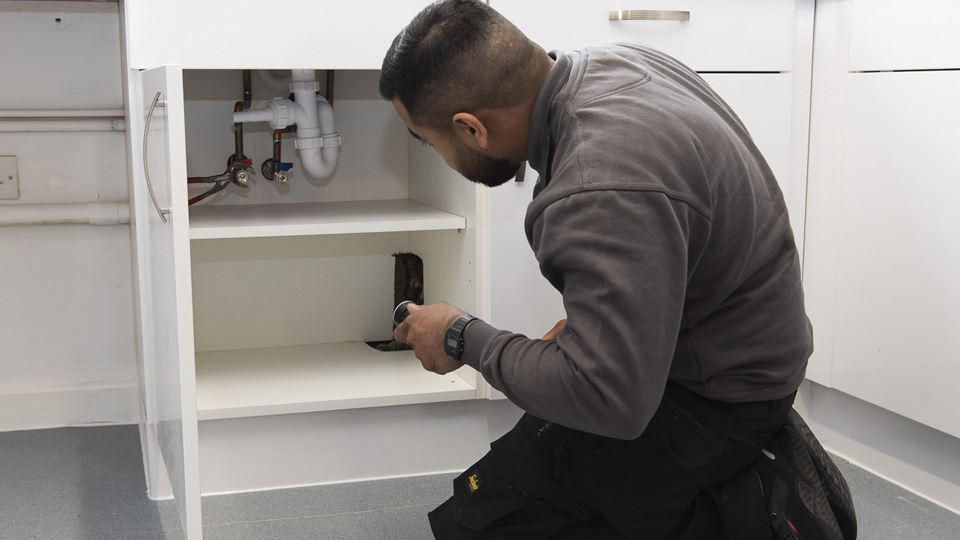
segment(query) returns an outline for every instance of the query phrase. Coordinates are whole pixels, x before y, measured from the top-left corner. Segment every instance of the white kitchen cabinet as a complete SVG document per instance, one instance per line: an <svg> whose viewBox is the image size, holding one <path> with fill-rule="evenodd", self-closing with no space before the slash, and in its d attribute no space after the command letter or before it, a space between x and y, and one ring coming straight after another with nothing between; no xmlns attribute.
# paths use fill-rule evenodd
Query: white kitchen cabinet
<svg viewBox="0 0 960 540"><path fill-rule="evenodd" d="M350 159L373 155L394 171L385 178L352 178L353 186L321 188L298 176L298 161L291 148L283 157L294 163L293 187L278 186L258 177L249 189L230 188L220 200L210 199L188 209L186 178L220 172L227 154L216 151L221 140L233 141L228 114L219 134L191 144L186 134L207 126L209 114L194 114L206 108L232 110L232 103L207 98L203 86L188 82L209 73L169 66L129 74L129 82L140 96L130 105L132 124L149 125L145 162L134 165L134 218L138 241L159 253L138 251L144 351L145 394L155 396L147 422L156 435L186 530L198 527L201 466L198 422L474 399L486 395L482 380L468 367L442 377L424 371L411 351L379 352L363 342L391 340L395 252L414 252L423 258L426 302L444 300L483 316L482 277L476 270L486 264L478 255L477 232L486 226L483 191L450 171L434 153L412 142L392 107L377 96L351 94L351 82L375 83L376 72L345 72L337 109L343 116L344 154L355 153L341 163L334 183L355 176ZM273 149L252 128L243 148L249 156L271 155ZM316 192L293 203L271 202L288 190L304 189L304 184ZM152 204L144 170L148 172L166 224ZM350 136L358 124L386 131ZM220 80L239 80L232 71L213 73ZM163 106L145 114L158 91ZM384 126L366 120L370 115L388 119ZM209 170L207 156L214 155L218 170ZM380 199L384 191L403 198Z"/></svg>
<svg viewBox="0 0 960 540"><path fill-rule="evenodd" d="M832 379L832 387L950 434L960 437L960 421L954 412L960 409L960 399L954 389L960 381L960 368L956 361L960 348L950 338L960 326L960 286L955 277L960 269L960 217L954 210L960 202L960 178L952 160L960 140L954 128L960 121L960 107L955 98L960 92L960 72L940 71L901 73L858 73L848 75L848 104L845 119L845 153L837 196L842 210L839 220Z"/></svg>
<svg viewBox="0 0 960 540"><path fill-rule="evenodd" d="M477 373L465 368L442 378L423 371L411 352L381 353L368 348L363 341L390 339L394 253L410 251L423 257L426 302L447 301L490 320L493 325L539 337L564 315L559 297L541 277L523 233L522 218L535 178L490 190L472 185L451 172L433 151L414 142L390 105L376 95L377 68L392 38L425 2L376 2L363 8L377 17L364 20L342 2L243 2L218 11L206 3L168 2L161 5L131 0L124 2L132 198L147 444L144 448L151 488L168 475L188 539L201 538L200 494L296 485L315 477L338 478L336 460L347 456L342 449L313 450L324 443L317 426L360 418L380 430L402 429L417 438L366 462L372 475L389 475L408 466L459 468L463 456L434 458L425 464L415 459L423 444L442 444L415 415L426 404L447 401L455 412L458 404L492 394ZM240 95L241 69L254 69L254 102L288 93L273 80L292 69L337 70L335 108L343 146L333 181L294 177L288 186L276 186L259 177L250 189L233 188L188 209L186 177L219 174L233 148L230 114ZM783 181L794 177L798 155L795 147L799 72L793 68L797 6L813 4L790 1L753 14L775 26L776 46L750 49L754 56L742 63L743 44L701 64L708 78L739 112ZM270 130L247 126L244 149L256 168L269 152ZM289 26L282 34L257 33L250 21L267 19L280 12ZM692 51L712 48L716 23L706 30L664 43L696 43ZM462 420L432 417L429 424L456 434L465 432ZM161 104L150 119L146 149L141 148L150 105L159 91ZM352 430L373 446L378 439L357 425ZM284 141L283 153L298 169L291 142ZM148 170L160 211L155 210L144 172ZM345 441L346 427L329 441ZM557 35L573 35L567 28L556 26ZM246 458L270 466L247 466Z"/></svg>
<svg viewBox="0 0 960 540"><path fill-rule="evenodd" d="M851 72L909 70L955 69L960 68L960 33L956 30L960 17L960 4L954 0L917 0L907 3L890 0L859 0L851 4L849 68Z"/></svg>
<svg viewBox="0 0 960 540"><path fill-rule="evenodd" d="M245 3L224 8L207 3L153 3L130 1L124 3L133 214L137 259L143 388L148 442L158 442L146 450L148 469L152 487L168 476L188 539L201 538L200 477L210 484L202 492L221 489L221 478L209 479L223 455L209 456L234 429L246 430L241 420L299 413L475 399L486 394L481 380L468 368L441 378L424 371L411 352L377 352L362 342L390 339L393 296L393 252L411 251L424 258L426 301L447 300L482 316L486 301L478 301L478 257L477 233L487 219L476 210L487 203L477 188L450 172L431 151L417 148L390 106L376 95L376 72L348 71L339 79L336 113L344 145L335 181L329 183L295 176L288 187L273 186L261 178L250 190L233 190L188 210L186 177L219 174L232 150L231 113L242 88L238 68L267 68L254 100L286 95L286 88L270 88L268 82L295 68L378 68L393 35L423 6L421 2L379 2L375 19L360 18L343 3ZM247 126L245 152L259 162L270 153L270 130ZM273 36L276 46L252 32L252 22L270 19L267 10L287 22L284 33ZM160 107L154 108L143 158L140 139L155 92L160 92ZM144 171L148 171L162 214L154 208ZM284 141L284 158L298 165L291 141ZM217 429L199 430L199 421L219 421ZM260 487L280 484L261 479ZM207 456L201 473L200 453Z"/></svg>
<svg viewBox="0 0 960 540"><path fill-rule="evenodd" d="M539 273L538 264L526 239L523 226L526 207L530 203L537 173L529 167L522 182L510 182L491 191L491 236L493 261L509 261L509 264L495 264L491 269L492 304L491 315L493 324L533 337L541 337L559 320L565 317L560 295ZM792 110L791 89L794 80L790 74L704 74L704 78L732 107L750 131L781 184L788 201L788 209L798 234L802 234L804 181L801 177L790 183L791 121Z"/></svg>
<svg viewBox="0 0 960 540"><path fill-rule="evenodd" d="M325 69L379 69L385 52L398 32L427 2L420 0L373 0L360 4L335 0L316 0L309 2L294 0L236 0L227 4L210 1L172 0L157 2L146 0L123 0L128 44L126 56L129 68L143 69L166 64L179 64L185 69L314 69L320 66Z"/></svg>
<svg viewBox="0 0 960 540"><path fill-rule="evenodd" d="M817 345L808 374L813 380L954 436L960 436L960 425L954 413L960 406L955 390L960 378L955 360L960 348L949 338L960 325L960 290L954 277L960 269L960 223L954 210L960 199L960 182L952 158L960 141L954 128L960 120L960 109L954 97L960 92L960 48L937 45L956 41L956 34L945 18L956 6L929 0L902 9L894 27L882 11L893 9L892 2L842 2L824 7L818 14L812 123L805 287ZM888 48L878 36L897 45Z"/></svg>
<svg viewBox="0 0 960 540"><path fill-rule="evenodd" d="M623 6L638 11L665 11L668 18L679 12L688 12L690 21L658 20L611 20L607 6L575 0L491 0L490 4L545 49L572 50L610 41L638 41L671 54L698 71L740 116L777 177L786 200L798 247L802 250L804 229L810 69L813 31L813 0L743 0L719 2L706 0L644 0ZM536 336L547 331L564 314L557 293L541 280L532 277L539 271L522 233L524 212L537 174L531 169L522 184L509 184L493 192L493 260L512 252L511 266L494 265L491 280L493 288L492 313L496 325ZM514 275L515 264L526 268Z"/></svg>
<svg viewBox="0 0 960 540"><path fill-rule="evenodd" d="M748 71L778 72L789 71L794 64L794 34L798 3L794 0L641 0L610 4L570 0L491 0L490 4L518 26L531 39L546 49L572 50L611 41L634 41L656 48L679 59L697 71L743 72ZM611 20L614 9L620 12L629 11L636 17L650 17L652 20ZM689 20L671 20L680 17Z"/></svg>

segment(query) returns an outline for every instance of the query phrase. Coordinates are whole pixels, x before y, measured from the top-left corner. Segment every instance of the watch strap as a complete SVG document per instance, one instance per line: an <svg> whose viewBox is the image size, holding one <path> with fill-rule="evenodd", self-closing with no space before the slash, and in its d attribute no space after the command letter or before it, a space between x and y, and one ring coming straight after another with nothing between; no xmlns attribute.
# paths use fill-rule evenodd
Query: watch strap
<svg viewBox="0 0 960 540"><path fill-rule="evenodd" d="M447 355L460 362L464 347L463 333L466 327L469 323L477 318L468 314L464 314L455 321L446 332L444 338L444 349Z"/></svg>

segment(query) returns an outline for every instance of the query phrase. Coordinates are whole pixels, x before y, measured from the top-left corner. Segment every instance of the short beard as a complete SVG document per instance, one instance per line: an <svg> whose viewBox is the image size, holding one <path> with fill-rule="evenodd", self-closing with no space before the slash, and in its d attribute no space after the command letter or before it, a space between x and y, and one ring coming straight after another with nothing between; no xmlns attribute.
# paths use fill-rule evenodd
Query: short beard
<svg viewBox="0 0 960 540"><path fill-rule="evenodd" d="M490 187L500 186L516 176L522 164L514 164L505 159L489 157L479 153L465 146L457 145L455 149L457 170L462 175L469 180Z"/></svg>

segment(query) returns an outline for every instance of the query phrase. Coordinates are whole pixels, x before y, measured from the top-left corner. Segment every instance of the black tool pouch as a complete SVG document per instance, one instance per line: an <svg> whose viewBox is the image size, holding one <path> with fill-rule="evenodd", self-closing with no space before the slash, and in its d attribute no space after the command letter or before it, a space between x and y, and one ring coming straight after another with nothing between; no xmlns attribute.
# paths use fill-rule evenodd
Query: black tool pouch
<svg viewBox="0 0 960 540"><path fill-rule="evenodd" d="M454 496L428 515L435 537L444 540L473 540L482 537L486 539L502 538L547 539L562 526L567 519L542 502L537 496L522 489L512 481L502 476L495 465L493 455L487 455L454 480Z"/></svg>
<svg viewBox="0 0 960 540"><path fill-rule="evenodd" d="M552 455L560 440L565 437L569 430L526 414L514 429L493 443L489 453L454 480L454 496L428 515L437 539L470 540L481 537L485 539L547 539L572 520L584 519L593 513L552 479Z"/></svg>

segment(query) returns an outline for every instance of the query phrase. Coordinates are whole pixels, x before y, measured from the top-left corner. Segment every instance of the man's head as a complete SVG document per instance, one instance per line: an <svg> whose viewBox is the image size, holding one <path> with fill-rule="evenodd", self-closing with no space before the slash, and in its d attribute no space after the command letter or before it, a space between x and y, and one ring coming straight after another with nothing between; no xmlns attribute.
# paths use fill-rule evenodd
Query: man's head
<svg viewBox="0 0 960 540"><path fill-rule="evenodd" d="M384 59L379 86L381 97L392 102L414 136L434 146L449 165L471 180L490 185L498 185L513 177L525 156L529 112L551 63L544 50L530 41L512 24L485 4L476 0L441 0L423 9L396 38Z"/></svg>

